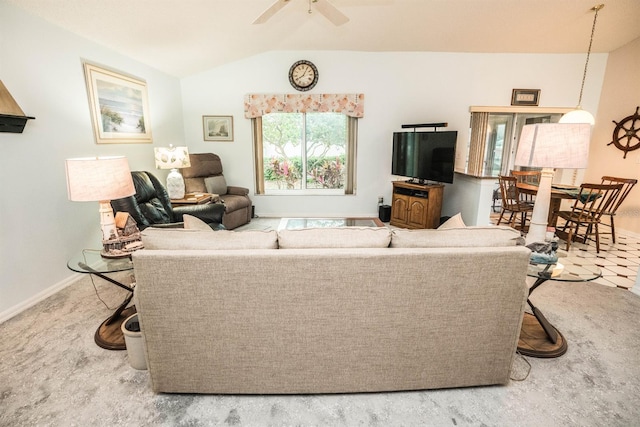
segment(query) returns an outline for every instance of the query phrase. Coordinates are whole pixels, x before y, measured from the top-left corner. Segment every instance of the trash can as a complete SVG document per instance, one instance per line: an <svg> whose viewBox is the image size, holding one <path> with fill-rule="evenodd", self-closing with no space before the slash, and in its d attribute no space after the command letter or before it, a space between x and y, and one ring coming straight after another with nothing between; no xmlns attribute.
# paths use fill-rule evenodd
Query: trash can
<svg viewBox="0 0 640 427"><path fill-rule="evenodd" d="M388 222L390 221L391 211L391 206L389 205L380 205L379 208L379 217L380 221L384 222Z"/></svg>
<svg viewBox="0 0 640 427"><path fill-rule="evenodd" d="M138 314L136 313L127 318L121 325L121 329L125 339L125 343L129 362L132 368L140 370L146 370L147 366L144 351L142 335L138 319Z"/></svg>

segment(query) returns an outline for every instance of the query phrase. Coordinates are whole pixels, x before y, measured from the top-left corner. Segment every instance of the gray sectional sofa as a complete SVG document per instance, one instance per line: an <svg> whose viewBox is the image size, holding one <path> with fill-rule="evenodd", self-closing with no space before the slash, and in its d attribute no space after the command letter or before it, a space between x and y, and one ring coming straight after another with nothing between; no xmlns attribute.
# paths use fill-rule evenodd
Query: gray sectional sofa
<svg viewBox="0 0 640 427"><path fill-rule="evenodd" d="M136 303L139 314L152 387L155 392L237 394L345 393L446 388L508 383L527 295L525 280L529 254L517 232L507 227L472 228L441 230L390 230L386 228L348 228L242 232L146 229L142 234L146 249L133 253L136 282Z"/></svg>

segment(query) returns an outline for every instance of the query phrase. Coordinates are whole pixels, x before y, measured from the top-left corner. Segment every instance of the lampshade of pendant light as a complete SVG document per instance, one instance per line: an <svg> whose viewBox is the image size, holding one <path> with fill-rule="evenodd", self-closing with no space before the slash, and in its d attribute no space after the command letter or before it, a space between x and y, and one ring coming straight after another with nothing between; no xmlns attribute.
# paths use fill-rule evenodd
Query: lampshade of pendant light
<svg viewBox="0 0 640 427"><path fill-rule="evenodd" d="M595 122L593 115L587 111L582 109L581 105L584 86L586 78L588 65L594 36L598 12L604 7L604 4L600 4L591 8L595 13L592 28L588 50L585 63L579 98L577 108L563 115L559 121L561 123L586 123L593 125Z"/></svg>

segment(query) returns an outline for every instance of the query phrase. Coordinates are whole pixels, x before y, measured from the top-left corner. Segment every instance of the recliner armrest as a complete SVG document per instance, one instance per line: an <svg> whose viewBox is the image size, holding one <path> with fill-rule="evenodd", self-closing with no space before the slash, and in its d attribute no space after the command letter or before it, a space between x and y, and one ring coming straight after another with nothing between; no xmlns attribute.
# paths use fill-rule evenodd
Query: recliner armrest
<svg viewBox="0 0 640 427"><path fill-rule="evenodd" d="M227 186L227 194L234 195L247 196L249 192L249 189L247 188L235 186Z"/></svg>
<svg viewBox="0 0 640 427"><path fill-rule="evenodd" d="M183 221L183 215L186 214L196 217L210 225L216 225L211 228L218 229L217 225L222 224L222 219L225 211L225 207L223 204L215 203L210 204L192 205L177 206L172 209L174 213L177 221Z"/></svg>

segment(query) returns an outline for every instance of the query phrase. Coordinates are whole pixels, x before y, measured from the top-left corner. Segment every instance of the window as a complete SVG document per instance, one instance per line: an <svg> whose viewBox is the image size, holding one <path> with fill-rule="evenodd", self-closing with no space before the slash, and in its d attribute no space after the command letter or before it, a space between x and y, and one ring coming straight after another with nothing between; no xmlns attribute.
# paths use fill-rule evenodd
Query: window
<svg viewBox="0 0 640 427"><path fill-rule="evenodd" d="M355 156L357 119L336 112L278 113L265 114L254 120L255 154L257 185L258 194L353 194L355 187Z"/></svg>

